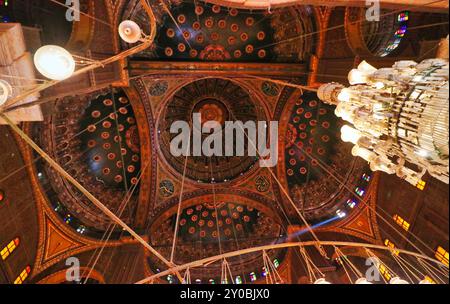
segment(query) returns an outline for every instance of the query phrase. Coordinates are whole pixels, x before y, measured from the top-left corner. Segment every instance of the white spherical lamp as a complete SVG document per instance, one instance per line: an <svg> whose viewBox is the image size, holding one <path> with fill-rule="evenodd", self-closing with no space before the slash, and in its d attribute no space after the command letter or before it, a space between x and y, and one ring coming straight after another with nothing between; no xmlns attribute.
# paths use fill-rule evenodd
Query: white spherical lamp
<svg viewBox="0 0 450 304"><path fill-rule="evenodd" d="M1 80L0 78L0 106L2 106L12 94L12 88L9 83L4 80Z"/></svg>
<svg viewBox="0 0 450 304"><path fill-rule="evenodd" d="M433 283L426 279L425 279L421 281L420 280L419 284L424 285L428 285L433 284Z"/></svg>
<svg viewBox="0 0 450 304"><path fill-rule="evenodd" d="M44 76L52 80L56 80L60 81L70 78L74 72L76 64L74 59L72 55L67 51L63 48L58 46L52 45L42 46L35 54L34 57L34 63L38 71Z"/></svg>
<svg viewBox="0 0 450 304"><path fill-rule="evenodd" d="M391 279L389 283L392 284L396 285L405 284L409 284L408 282L398 277L395 277Z"/></svg>
<svg viewBox="0 0 450 304"><path fill-rule="evenodd" d="M326 281L326 280L325 278L321 278L314 282L314 284L331 284L330 282Z"/></svg>
<svg viewBox="0 0 450 304"><path fill-rule="evenodd" d="M138 42L142 37L142 31L138 24L133 21L129 20L126 20L121 23L118 30L120 35L121 39L128 43L132 44Z"/></svg>
<svg viewBox="0 0 450 304"><path fill-rule="evenodd" d="M370 282L365 278L361 278L359 279L354 283L357 284L373 284Z"/></svg>

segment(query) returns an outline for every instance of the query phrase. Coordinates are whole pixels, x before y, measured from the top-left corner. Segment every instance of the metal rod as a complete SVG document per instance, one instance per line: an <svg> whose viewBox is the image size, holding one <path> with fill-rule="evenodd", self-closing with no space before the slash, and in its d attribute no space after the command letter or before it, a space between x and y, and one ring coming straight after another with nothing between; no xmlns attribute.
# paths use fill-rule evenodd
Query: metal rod
<svg viewBox="0 0 450 304"><path fill-rule="evenodd" d="M26 134L17 126L4 114L0 113L0 117L5 120L16 133L26 142L44 159L48 162L50 166L58 172L62 176L72 184L92 202L96 206L103 212L124 229L128 232L147 249L162 261L169 267L174 267L174 263L171 263L167 260L130 227L118 217L103 204L86 189L74 178L68 173L55 161L44 151Z"/></svg>
<svg viewBox="0 0 450 304"><path fill-rule="evenodd" d="M187 269L191 269L195 267L203 266L208 263L232 257L273 249L279 249L303 246L316 246L317 241L310 241L306 242L294 242L278 244L274 244L258 247L244 249L223 254L188 263L184 265L176 266L170 270L159 273L144 279L135 284L144 284L156 279L170 274L174 271L181 271ZM390 248L380 245L360 243L346 242L321 241L321 246L342 246L357 247L377 249L386 251L391 249ZM434 259L424 255L406 250L396 249L400 253L424 259L446 267L444 264Z"/></svg>

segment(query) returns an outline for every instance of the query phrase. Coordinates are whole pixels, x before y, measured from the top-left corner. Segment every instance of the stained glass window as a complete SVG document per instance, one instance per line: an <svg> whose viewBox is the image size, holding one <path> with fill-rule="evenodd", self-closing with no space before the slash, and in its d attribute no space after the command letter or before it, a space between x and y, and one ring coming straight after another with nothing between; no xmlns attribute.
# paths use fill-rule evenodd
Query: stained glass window
<svg viewBox="0 0 450 304"><path fill-rule="evenodd" d="M398 48L402 40L406 34L407 33L409 17L409 11L404 11L406 12L402 12L397 15L397 22L396 24L397 26L393 34L394 34L387 44L385 48L381 50L380 55L382 57L388 56L393 51Z"/></svg>
<svg viewBox="0 0 450 304"><path fill-rule="evenodd" d="M379 271L381 275L383 275L386 280L389 281L391 280L392 276L386 267L382 264L380 264L379 267Z"/></svg>
<svg viewBox="0 0 450 304"><path fill-rule="evenodd" d="M6 260L14 251L19 245L20 244L20 240L18 237L10 242L1 250L0 254L3 260Z"/></svg>
<svg viewBox="0 0 450 304"><path fill-rule="evenodd" d="M416 186L419 190L423 191L425 189L426 183L426 182L421 180L421 181L418 182Z"/></svg>
<svg viewBox="0 0 450 304"><path fill-rule="evenodd" d="M277 268L280 266L280 263L278 259L275 259L273 262L273 263L276 269Z"/></svg>
<svg viewBox="0 0 450 304"><path fill-rule="evenodd" d="M23 284L23 283L28 277L31 271L31 267L29 266L27 266L16 279L14 282L14 284Z"/></svg>
<svg viewBox="0 0 450 304"><path fill-rule="evenodd" d="M392 253L396 255L399 255L399 251L394 249L396 248L395 244L388 239L386 239L384 243L385 245L386 246L390 248L391 250L392 248Z"/></svg>
<svg viewBox="0 0 450 304"><path fill-rule="evenodd" d="M449 252L444 249L443 247L439 246L436 251L436 253L435 255L437 259L448 267L449 265Z"/></svg>
<svg viewBox="0 0 450 304"><path fill-rule="evenodd" d="M410 224L401 217L400 216L396 214L397 215L393 215L395 216L393 217L397 224L402 227L405 231L408 231L410 227Z"/></svg>

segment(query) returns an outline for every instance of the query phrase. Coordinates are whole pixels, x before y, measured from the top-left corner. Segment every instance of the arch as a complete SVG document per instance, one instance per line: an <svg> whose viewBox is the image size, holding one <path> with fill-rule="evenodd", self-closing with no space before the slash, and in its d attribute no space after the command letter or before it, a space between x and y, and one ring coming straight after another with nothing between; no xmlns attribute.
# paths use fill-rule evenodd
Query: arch
<svg viewBox="0 0 450 304"><path fill-rule="evenodd" d="M258 210L267 215L275 214L274 218L279 225L282 226L282 222L277 211L272 207L277 205L276 203L259 195L245 191L221 189L216 189L214 192L210 190L198 190L193 192L187 193L183 196L182 209L185 209L198 204L200 200L206 201L215 199L220 201L221 198L226 199L228 201L235 199L240 203L247 206L253 207ZM173 215L177 213L179 198L175 197L168 202L168 207L158 213L155 217L156 219L150 227L150 234L166 220Z"/></svg>
<svg viewBox="0 0 450 304"><path fill-rule="evenodd" d="M135 284L145 284L154 280L165 276L175 272L211 264L218 261L232 257L257 252L266 251L271 249L292 248L301 246L304 247L312 247L317 246L317 241L309 241L305 242L298 242L275 244L264 246L244 249L238 251L230 252L216 256L207 258L182 265L176 266L144 279ZM334 246L343 247L341 246L360 247L370 249L386 251L386 252L390 250L387 246L361 243L345 242L322 241L319 243L323 246ZM398 252L415 258L419 258L440 266L448 267L435 259L421 254L406 250L398 249Z"/></svg>

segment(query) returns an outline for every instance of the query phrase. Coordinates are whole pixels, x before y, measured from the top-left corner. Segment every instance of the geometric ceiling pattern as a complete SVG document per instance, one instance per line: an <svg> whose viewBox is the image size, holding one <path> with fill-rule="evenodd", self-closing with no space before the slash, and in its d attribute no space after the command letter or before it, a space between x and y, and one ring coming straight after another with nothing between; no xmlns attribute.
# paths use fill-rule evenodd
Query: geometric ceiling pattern
<svg viewBox="0 0 450 304"><path fill-rule="evenodd" d="M102 1L95 8L86 1L83 10L115 24L124 19L134 20L147 34L152 24L157 24L155 39L149 48L96 75L89 75L90 90L74 90L71 96L56 99L42 123L26 124L24 128L55 161L118 217L168 260L179 265L214 256L261 246L271 246L293 240L308 240L316 236L307 233L306 220L318 235L382 245L384 235L376 216L380 174L369 174L366 162L353 158L350 145L339 139L343 122L335 116L334 106L322 104L315 92L297 89L292 85L313 86L321 82L320 68L346 78L347 66L356 62L351 43L347 45L344 26L332 34L310 34L319 29L328 28L330 20L346 20L345 9L324 9L305 5L268 10L248 10L222 6L201 1L165 1L168 11L156 1ZM47 164L38 158L22 143L20 149L26 162L33 165L26 166L38 208L39 228L38 250L32 270L33 280L44 282L61 279L65 260L70 257L79 257L84 271L93 273L92 282L121 281L133 282L167 269L167 264L162 262L101 211L92 202ZM200 125L212 120L219 124L223 133L226 121L259 122L279 121L277 167L261 168L258 156L248 155L249 145L244 145L245 156L174 156L169 148L176 135L170 130L175 121L184 121L193 126L194 113L200 113ZM265 282L268 264L272 263L286 281L303 281L308 273L298 265L302 260L298 248L251 252L226 259L237 283ZM115 30L109 31L99 26L89 33L72 32L97 47L95 57L131 48L119 39ZM202 283L220 282L221 264L216 262L191 270L192 277ZM327 273L343 271L333 260L326 260L318 269ZM157 279L159 284L178 280L173 273ZM153 7L156 23L151 22L145 5ZM412 49L403 44L398 50L411 57ZM0 207L7 196L8 190L0 189ZM123 274L119 271L105 275L110 267L127 270ZM54 89L63 91L81 84L76 83ZM121 85L111 85L112 74ZM108 80L107 85L101 82L101 76Z"/></svg>

